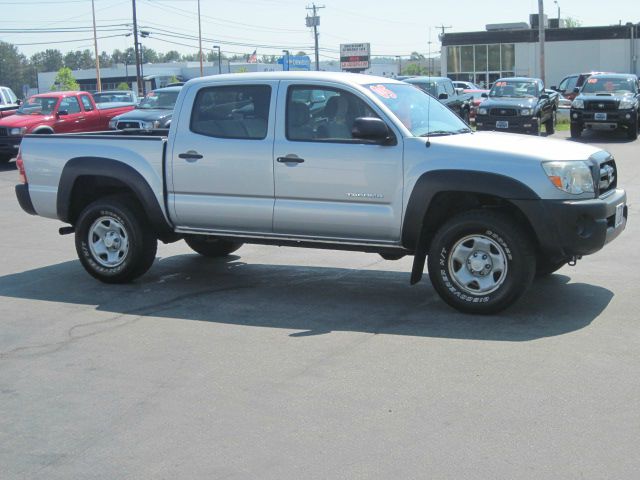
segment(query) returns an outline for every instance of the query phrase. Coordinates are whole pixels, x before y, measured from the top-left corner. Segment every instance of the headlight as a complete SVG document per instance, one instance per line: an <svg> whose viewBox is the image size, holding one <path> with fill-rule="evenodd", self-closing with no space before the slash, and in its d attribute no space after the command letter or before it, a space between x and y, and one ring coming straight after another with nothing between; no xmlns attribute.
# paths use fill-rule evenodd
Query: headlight
<svg viewBox="0 0 640 480"><path fill-rule="evenodd" d="M546 174L552 183L559 189L570 194L594 193L594 183L590 168L588 163L584 161L553 161L551 162L543 162L542 166Z"/></svg>
<svg viewBox="0 0 640 480"><path fill-rule="evenodd" d="M9 131L9 135L14 136L19 136L24 135L25 131L26 133L26 129L25 127L21 127L19 128L11 128Z"/></svg>
<svg viewBox="0 0 640 480"><path fill-rule="evenodd" d="M635 103L634 99L622 99L619 104L619 109L628 109L633 108Z"/></svg>
<svg viewBox="0 0 640 480"><path fill-rule="evenodd" d="M109 129L116 129L117 127L117 118L116 120L115 118L110 120L108 125L109 127Z"/></svg>
<svg viewBox="0 0 640 480"><path fill-rule="evenodd" d="M479 108L477 113L480 115L486 115L487 113L487 109L485 108Z"/></svg>
<svg viewBox="0 0 640 480"><path fill-rule="evenodd" d="M581 109L585 108L584 107L584 101L581 99L575 99L572 103L572 108Z"/></svg>
<svg viewBox="0 0 640 480"><path fill-rule="evenodd" d="M156 120L157 121L146 121L142 122L142 128L145 129L149 130L154 128L158 128L160 125L160 121Z"/></svg>
<svg viewBox="0 0 640 480"><path fill-rule="evenodd" d="M532 115L532 110L530 109L528 109L524 108L526 109L521 109L520 113L522 117L523 116L528 116Z"/></svg>

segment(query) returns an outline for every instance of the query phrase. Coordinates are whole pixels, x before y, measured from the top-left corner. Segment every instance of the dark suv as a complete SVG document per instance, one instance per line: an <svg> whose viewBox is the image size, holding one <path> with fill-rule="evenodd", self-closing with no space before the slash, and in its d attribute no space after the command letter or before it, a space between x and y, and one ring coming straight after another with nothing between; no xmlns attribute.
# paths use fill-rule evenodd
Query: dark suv
<svg viewBox="0 0 640 480"><path fill-rule="evenodd" d="M571 121L571 136L575 138L580 137L584 128L606 130L614 130L621 127L626 129L628 138L634 140L638 137L638 130L640 122L639 106L640 98L638 76L631 74L597 74L589 77L572 104L570 117Z"/></svg>
<svg viewBox="0 0 640 480"><path fill-rule="evenodd" d="M552 86L551 89L560 92L566 99L572 100L578 95L579 90L590 76L603 73L613 73L611 72L587 72L589 73L574 74L566 76L559 84L558 86Z"/></svg>
<svg viewBox="0 0 640 480"><path fill-rule="evenodd" d="M541 127L544 124L547 134L553 134L555 130L556 118L556 113L559 96L556 92L545 90L542 79L518 77L498 79L493 85L488 95L483 94L487 99L479 106L476 116L476 130L493 130L540 135Z"/></svg>

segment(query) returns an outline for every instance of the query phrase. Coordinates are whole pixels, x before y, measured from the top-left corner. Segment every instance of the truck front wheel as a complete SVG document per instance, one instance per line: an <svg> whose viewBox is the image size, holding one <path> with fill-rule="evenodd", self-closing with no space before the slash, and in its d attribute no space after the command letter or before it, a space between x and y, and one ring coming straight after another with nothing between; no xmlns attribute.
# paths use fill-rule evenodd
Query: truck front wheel
<svg viewBox="0 0 640 480"><path fill-rule="evenodd" d="M226 256L238 250L243 244L239 242L233 242L209 236L201 235L203 236L194 236L185 238L185 241L191 249L203 256L213 258Z"/></svg>
<svg viewBox="0 0 640 480"><path fill-rule="evenodd" d="M143 213L136 203L123 196L113 196L98 200L90 204L81 213L75 227L75 243L78 256L85 270L92 276L105 283L126 283L142 275L152 266L157 250L157 238L148 226Z"/></svg>
<svg viewBox="0 0 640 480"><path fill-rule="evenodd" d="M576 123L571 123L570 128L570 134L571 138L580 138L582 133L582 126Z"/></svg>
<svg viewBox="0 0 640 480"><path fill-rule="evenodd" d="M463 213L451 219L437 231L430 248L428 259L428 270L431 281L435 289L445 302L462 312L476 314L489 314L498 312L508 307L521 297L532 282L536 269L536 260L534 251L528 237L520 226L508 216L499 212L476 210Z"/></svg>

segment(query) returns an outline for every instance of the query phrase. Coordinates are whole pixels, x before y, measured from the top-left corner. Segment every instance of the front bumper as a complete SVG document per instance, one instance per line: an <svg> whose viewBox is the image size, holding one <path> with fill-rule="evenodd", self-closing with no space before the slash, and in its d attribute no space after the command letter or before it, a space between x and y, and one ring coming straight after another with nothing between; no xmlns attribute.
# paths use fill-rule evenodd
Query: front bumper
<svg viewBox="0 0 640 480"><path fill-rule="evenodd" d="M536 117L510 116L500 117L489 115L476 115L476 129L482 131L486 130L495 131L500 131L524 133L538 133L538 118ZM498 122L508 122L508 128L498 128L497 126Z"/></svg>
<svg viewBox="0 0 640 480"><path fill-rule="evenodd" d="M617 237L626 227L628 212L626 192L621 188L608 192L599 198L588 200L563 201L551 200L513 201L524 213L529 220L535 232L542 251L554 258L567 258L595 253ZM616 226L616 211L619 212L618 224Z"/></svg>
<svg viewBox="0 0 640 480"><path fill-rule="evenodd" d="M572 108L570 114L571 123L582 125L586 127L597 129L615 129L621 126L630 126L634 125L638 114L632 109L601 111L597 111ZM597 114L605 114L607 118L600 118L596 119Z"/></svg>
<svg viewBox="0 0 640 480"><path fill-rule="evenodd" d="M0 156L10 156L11 158L17 156L20 144L22 140L22 136L0 136Z"/></svg>
<svg viewBox="0 0 640 480"><path fill-rule="evenodd" d="M29 192L28 188L28 184L19 184L15 186L16 196L19 204L23 210L27 213L31 215L35 215L37 214L33 205Z"/></svg>

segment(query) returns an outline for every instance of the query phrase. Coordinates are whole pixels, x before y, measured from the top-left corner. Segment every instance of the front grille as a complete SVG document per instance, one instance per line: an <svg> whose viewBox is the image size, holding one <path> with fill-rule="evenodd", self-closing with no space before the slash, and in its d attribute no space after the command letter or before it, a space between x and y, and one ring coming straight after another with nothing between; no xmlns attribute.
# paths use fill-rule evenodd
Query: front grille
<svg viewBox="0 0 640 480"><path fill-rule="evenodd" d="M493 116L516 116L516 112L518 112L514 109L508 108L492 108L489 113Z"/></svg>
<svg viewBox="0 0 640 480"><path fill-rule="evenodd" d="M616 102L610 101L586 101L585 104L585 110L604 111L612 111L617 110L618 107Z"/></svg>
<svg viewBox="0 0 640 480"><path fill-rule="evenodd" d="M8 136L8 132L7 128L0 128L0 136Z"/></svg>
<svg viewBox="0 0 640 480"><path fill-rule="evenodd" d="M136 121L119 121L116 126L118 130L127 129L137 129L141 128L140 122Z"/></svg>
<svg viewBox="0 0 640 480"><path fill-rule="evenodd" d="M601 195L607 192L616 188L617 184L617 170L615 162L612 158L608 160L601 163L599 167L598 190L599 194Z"/></svg>

